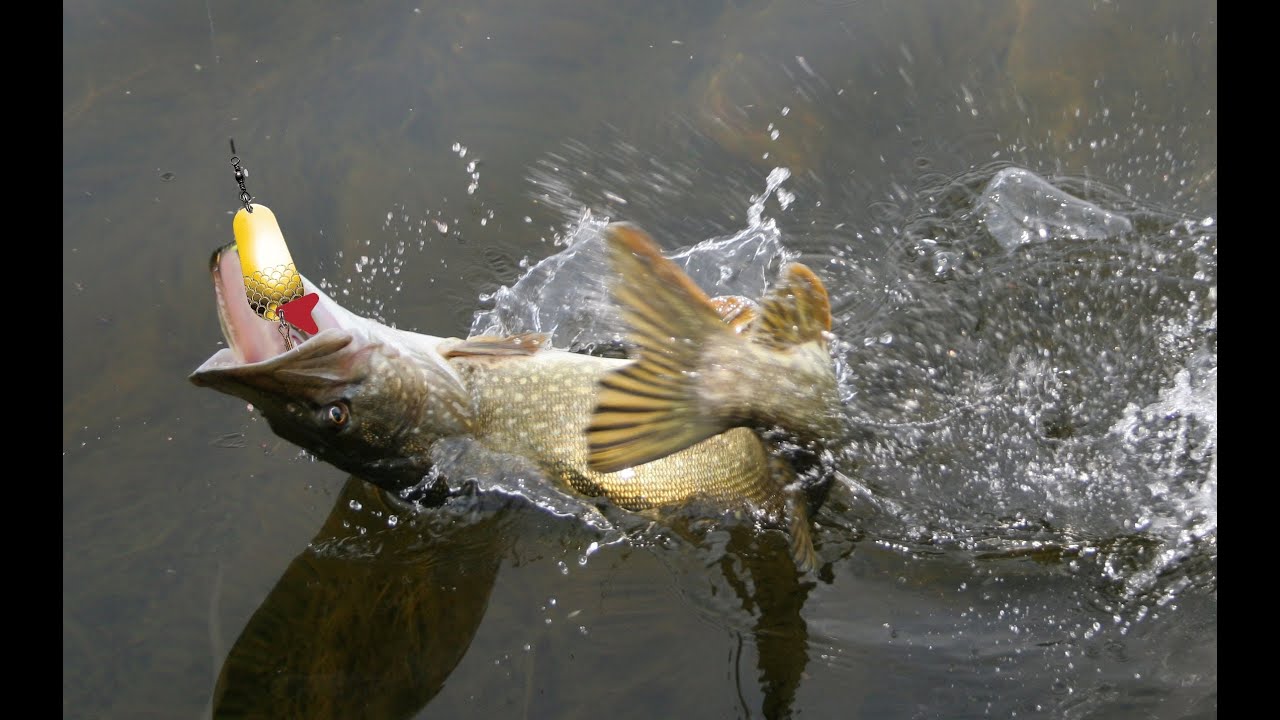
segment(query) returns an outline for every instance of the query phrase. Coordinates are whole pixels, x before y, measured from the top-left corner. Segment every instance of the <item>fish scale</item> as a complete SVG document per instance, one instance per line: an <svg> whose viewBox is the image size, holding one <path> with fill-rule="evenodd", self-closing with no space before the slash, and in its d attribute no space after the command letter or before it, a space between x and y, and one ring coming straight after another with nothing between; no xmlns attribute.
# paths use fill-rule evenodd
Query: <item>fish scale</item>
<svg viewBox="0 0 1280 720"><path fill-rule="evenodd" d="M542 469L584 495L605 496L620 507L635 511L686 503L697 497L721 505L746 501L770 511L787 479L775 477L765 446L756 433L743 427L722 433L662 459L617 472L603 473L588 469L585 433L595 407L597 383L604 374L630 362L547 350L523 357L463 356L450 361L466 382L474 399L474 431L476 438L493 451L515 454L533 459Z"/></svg>

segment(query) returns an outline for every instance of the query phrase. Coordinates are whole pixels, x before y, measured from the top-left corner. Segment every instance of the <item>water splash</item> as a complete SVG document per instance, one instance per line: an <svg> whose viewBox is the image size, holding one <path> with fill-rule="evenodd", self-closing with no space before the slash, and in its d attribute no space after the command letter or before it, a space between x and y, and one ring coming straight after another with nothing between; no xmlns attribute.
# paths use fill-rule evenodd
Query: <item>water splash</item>
<svg viewBox="0 0 1280 720"><path fill-rule="evenodd" d="M835 474L860 507L855 517L831 517L822 544L847 547L845 532L865 532L878 542L909 552L950 547L985 558L1030 553L1098 571L1136 597L1174 593L1191 579L1169 579L1171 569L1216 553L1216 219L1187 219L1138 203L1101 183L1068 178L1046 180L1019 168L995 165L906 194L920 203L914 215L901 215L901 233L872 243L852 229L821 234L829 265L802 235L787 239L769 208L785 214L795 207L787 168L775 168L745 206L745 227L668 253L710 295L762 296L784 263L802 255L828 283L833 300L837 378L856 433L836 452ZM555 253L525 267L517 281L480 297L484 307L472 317L471 334L549 333L553 346L624 357L622 326L608 293L611 270L601 233L630 196L647 202L676 186L657 177L640 176L635 184L595 189L601 204L581 203L554 236ZM597 509L529 475L479 479L485 491L522 497L555 514L575 516L616 540L624 519L601 516ZM1027 243L993 243L992 217L1010 206L992 207L992 189L1003 187L1002 202L1026 192L1041 205L1023 203L1022 226L1049 228ZM571 174L543 163L535 181L541 202L577 202ZM881 302L852 302L870 292ZM946 255L945 273L933 261ZM652 539L653 529L632 530Z"/></svg>
<svg viewBox="0 0 1280 720"><path fill-rule="evenodd" d="M623 327L617 310L608 296L612 272L602 232L611 220L585 207L557 238L565 249L536 263L513 284L481 297L481 301L492 306L474 315L470 334L515 334L529 332L548 333L555 347L593 351L605 348L622 349ZM782 167L770 173L764 193L751 198L747 227L731 235L710 238L687 248L667 254L710 295L762 296L782 265L794 256L783 247L775 220L765 215L766 200L775 194L783 210L794 200L781 186L790 174Z"/></svg>
<svg viewBox="0 0 1280 720"><path fill-rule="evenodd" d="M777 224L772 220L764 220L765 203L770 196L776 192L781 209L786 210L794 199L794 195L780 189L783 182L790 178L790 172L787 168L779 167L773 169L766 178L766 191L759 196L752 198L752 202L747 211L748 227L775 229Z"/></svg>
<svg viewBox="0 0 1280 720"><path fill-rule="evenodd" d="M1125 217L1073 196L1052 185L1043 178L1023 168L1009 167L1000 171L990 180L978 204L978 208L991 235L1007 250L1025 244L1065 239L1103 239L1132 231L1132 223Z"/></svg>
<svg viewBox="0 0 1280 720"><path fill-rule="evenodd" d="M836 317L837 329L858 328L861 341L841 344L851 390L844 395L857 433L840 454L853 491L880 511L863 519L862 528L885 542L918 548L952 547L981 555L1054 557L1098 571L1132 597L1171 592L1183 584L1216 580L1216 219L1181 215L1137 202L1095 180L1038 178L1020 169L995 164L911 193L918 207L903 219L903 250L880 276L895 289L870 317ZM1022 177L1043 205L1018 221L1027 227L1048 227L1043 239L1006 246L992 240L990 189L1001 178ZM840 264L873 267L884 255L860 257L852 244ZM947 256L945 272L938 272L938 257Z"/></svg>

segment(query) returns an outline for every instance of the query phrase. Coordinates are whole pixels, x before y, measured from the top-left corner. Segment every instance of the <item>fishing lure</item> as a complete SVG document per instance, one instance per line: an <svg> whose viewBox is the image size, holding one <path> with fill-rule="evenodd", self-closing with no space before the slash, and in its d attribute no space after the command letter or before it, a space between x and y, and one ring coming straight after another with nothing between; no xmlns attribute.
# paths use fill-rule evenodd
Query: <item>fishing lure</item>
<svg viewBox="0 0 1280 720"><path fill-rule="evenodd" d="M288 350L293 346L285 322L313 335L319 330L311 314L319 297L314 293L307 294L293 261L274 213L265 206L253 203L244 183L247 173L241 166L232 142L232 163L240 190L240 198L243 206L233 218L233 232L241 265L247 301L254 312L265 320L281 323L280 331Z"/></svg>
<svg viewBox="0 0 1280 720"><path fill-rule="evenodd" d="M245 207L236 212L233 222L233 230L243 274L247 301L256 314L269 321L279 321L279 307L304 296L303 284L294 264L274 213L266 206L254 204L252 213Z"/></svg>

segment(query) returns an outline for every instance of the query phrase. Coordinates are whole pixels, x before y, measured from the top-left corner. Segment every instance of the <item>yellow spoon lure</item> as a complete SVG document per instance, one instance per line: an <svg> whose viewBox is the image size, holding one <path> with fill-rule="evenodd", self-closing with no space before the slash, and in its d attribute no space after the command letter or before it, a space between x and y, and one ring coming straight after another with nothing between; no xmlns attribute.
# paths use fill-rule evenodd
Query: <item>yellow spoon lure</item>
<svg viewBox="0 0 1280 720"><path fill-rule="evenodd" d="M271 210L261 204L253 204L251 213L247 207L239 209L233 220L233 231L242 269L247 299L252 310L262 318L275 322L280 321L279 307L301 297L305 294L301 278L297 272L276 217Z"/></svg>

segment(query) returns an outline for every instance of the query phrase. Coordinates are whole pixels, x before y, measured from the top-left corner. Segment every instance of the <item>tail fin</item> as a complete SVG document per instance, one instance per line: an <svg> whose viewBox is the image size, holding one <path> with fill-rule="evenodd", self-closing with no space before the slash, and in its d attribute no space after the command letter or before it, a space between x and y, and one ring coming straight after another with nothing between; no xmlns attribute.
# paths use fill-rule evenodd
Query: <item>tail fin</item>
<svg viewBox="0 0 1280 720"><path fill-rule="evenodd" d="M639 228L625 224L613 224L606 231L614 267L619 277L612 291L637 350L637 362L607 375L602 381L595 412L587 433L590 469L608 473L658 459L726 430L728 425L702 412L696 404L696 374L705 345L714 338L735 339L733 331L722 320L710 300L677 265L662 256L655 242Z"/></svg>
<svg viewBox="0 0 1280 720"><path fill-rule="evenodd" d="M730 300L711 301L676 264L662 256L655 242L645 232L628 224L613 224L605 231L617 277L612 291L636 349L636 362L609 374L601 381L596 410L587 432L589 468L607 473L659 459L737 425L779 426L806 437L820 436L829 429L838 400L833 369L826 353L826 332L832 324L826 291L813 273L801 264L789 265L779 286L765 298L758 318L744 300L745 311L733 311ZM746 322L748 338L737 333ZM761 383L769 383L770 392L761 392Z"/></svg>

